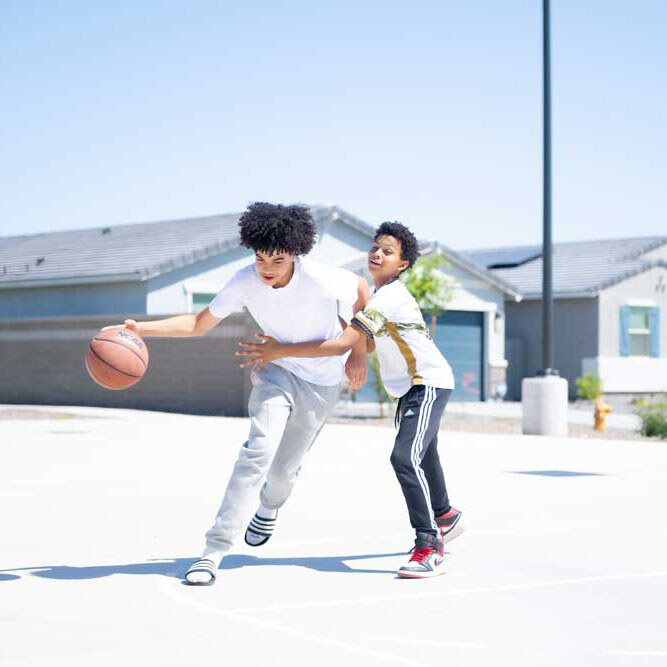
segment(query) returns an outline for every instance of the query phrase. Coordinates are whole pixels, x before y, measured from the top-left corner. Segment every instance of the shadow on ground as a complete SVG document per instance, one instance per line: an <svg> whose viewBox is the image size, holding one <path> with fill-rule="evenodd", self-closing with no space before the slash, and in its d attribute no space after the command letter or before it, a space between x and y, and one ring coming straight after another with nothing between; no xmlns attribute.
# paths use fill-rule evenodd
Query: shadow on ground
<svg viewBox="0 0 667 667"><path fill-rule="evenodd" d="M163 559L133 564L77 567L63 565L57 566L33 566L0 571L0 582L18 579L16 572L27 572L36 577L64 580L80 580L100 578L118 574L141 575L156 575L181 579L189 566L197 558L182 558L178 559ZM395 570L355 568L346 564L350 561L360 561L404 555L404 552L342 556L287 558L266 558L243 555L229 555L224 558L220 567L222 571L254 566L292 566L303 567L321 572L394 574Z"/></svg>
<svg viewBox="0 0 667 667"><path fill-rule="evenodd" d="M529 475L553 477L577 477L600 476L607 476L603 473L560 470L527 470L523 471L508 471L514 474Z"/></svg>

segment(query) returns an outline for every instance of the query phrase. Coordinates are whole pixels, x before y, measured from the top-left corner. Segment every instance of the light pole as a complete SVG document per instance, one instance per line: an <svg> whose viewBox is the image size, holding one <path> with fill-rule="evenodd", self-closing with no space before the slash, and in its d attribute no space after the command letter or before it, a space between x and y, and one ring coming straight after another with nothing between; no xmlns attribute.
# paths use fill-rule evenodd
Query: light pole
<svg viewBox="0 0 667 667"><path fill-rule="evenodd" d="M550 0L543 0L543 258L542 331L543 340L542 349L542 375L558 375L554 368L553 331L553 278L552 263L553 259L552 240L551 167L551 93L550 40Z"/></svg>
<svg viewBox="0 0 667 667"><path fill-rule="evenodd" d="M542 366L535 377L522 379L523 432L527 434L563 436L567 434L567 398L568 390L567 381L559 376L558 371L554 369L554 329L552 221L551 162L551 75L550 48L550 0L543 0L543 215L543 250L542 254L543 272L542 307Z"/></svg>

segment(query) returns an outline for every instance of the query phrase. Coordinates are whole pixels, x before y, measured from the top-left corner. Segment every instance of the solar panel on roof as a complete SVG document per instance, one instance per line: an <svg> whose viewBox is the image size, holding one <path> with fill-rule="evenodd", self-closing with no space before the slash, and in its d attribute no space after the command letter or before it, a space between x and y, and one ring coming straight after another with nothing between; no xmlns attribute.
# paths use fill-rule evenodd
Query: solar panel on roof
<svg viewBox="0 0 667 667"><path fill-rule="evenodd" d="M538 258L541 257L541 250L537 247L527 247L525 248L511 248L467 253L473 260L489 269L512 268L516 267Z"/></svg>

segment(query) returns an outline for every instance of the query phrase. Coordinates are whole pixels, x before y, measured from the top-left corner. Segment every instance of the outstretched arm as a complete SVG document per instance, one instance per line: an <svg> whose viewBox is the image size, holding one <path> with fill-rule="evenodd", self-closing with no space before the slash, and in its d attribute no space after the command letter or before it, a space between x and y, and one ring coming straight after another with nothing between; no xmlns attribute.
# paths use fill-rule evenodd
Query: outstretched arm
<svg viewBox="0 0 667 667"><path fill-rule="evenodd" d="M245 358L239 366L243 367L256 364L259 369L277 359L288 357L298 357L315 358L331 356L341 356L350 350L366 336L353 325L347 327L339 338L326 340L289 344L280 343L273 338L262 334L256 336L265 342L257 343L242 341L238 345L242 348L235 355Z"/></svg>
<svg viewBox="0 0 667 667"><path fill-rule="evenodd" d="M222 320L211 313L207 307L198 313L181 315L154 321L137 322L131 319L125 319L124 324L125 328L135 332L144 337L162 336L167 337L185 337L202 336L206 334Z"/></svg>
<svg viewBox="0 0 667 667"><path fill-rule="evenodd" d="M345 365L345 371L349 384L350 388L353 392L359 390L366 383L368 372L368 361L366 347L365 336L361 336L357 342L352 346L351 351ZM365 308L370 298L370 292L368 284L364 278L357 276L357 299L353 306L353 314L357 313ZM345 330L349 325L341 319L342 330Z"/></svg>

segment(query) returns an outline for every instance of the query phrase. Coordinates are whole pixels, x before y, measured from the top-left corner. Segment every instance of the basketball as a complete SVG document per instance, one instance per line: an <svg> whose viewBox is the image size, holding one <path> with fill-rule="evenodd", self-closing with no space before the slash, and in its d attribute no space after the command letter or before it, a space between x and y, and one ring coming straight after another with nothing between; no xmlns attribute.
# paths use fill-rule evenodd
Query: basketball
<svg viewBox="0 0 667 667"><path fill-rule="evenodd" d="M93 380L102 387L113 390L125 389L135 384L143 377L148 365L148 350L142 338L136 333L120 326L101 329L92 340L86 353L85 362L88 372Z"/></svg>

